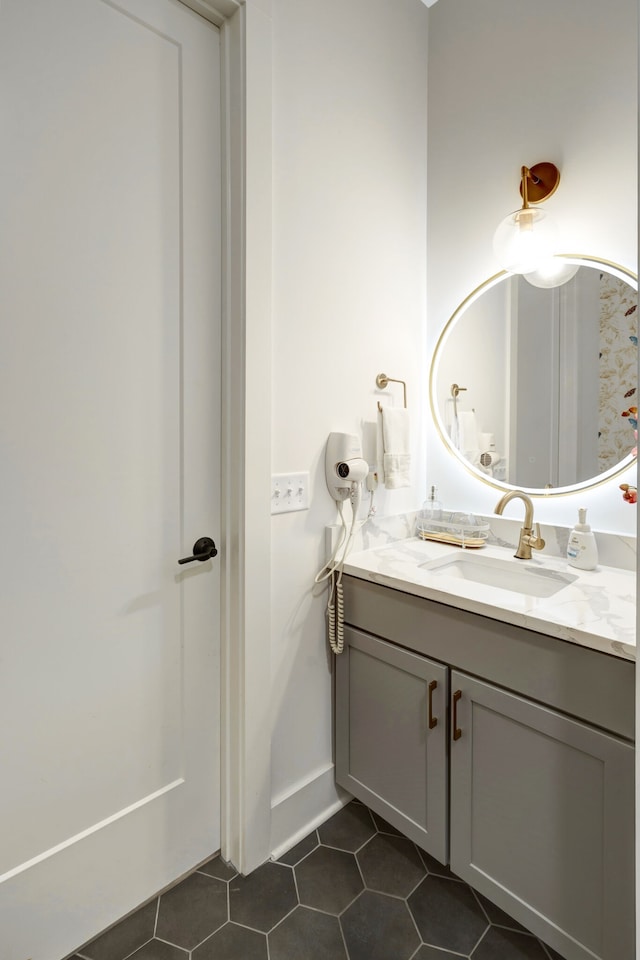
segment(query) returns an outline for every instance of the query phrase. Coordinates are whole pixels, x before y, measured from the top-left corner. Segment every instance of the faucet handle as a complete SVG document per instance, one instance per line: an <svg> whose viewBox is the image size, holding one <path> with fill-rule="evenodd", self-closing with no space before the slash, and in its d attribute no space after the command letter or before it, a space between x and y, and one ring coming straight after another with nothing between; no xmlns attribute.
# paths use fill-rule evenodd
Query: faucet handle
<svg viewBox="0 0 640 960"><path fill-rule="evenodd" d="M530 546L534 549L541 550L545 547L545 540L541 537L540 532L540 524L536 523L536 536L530 536L527 538Z"/></svg>

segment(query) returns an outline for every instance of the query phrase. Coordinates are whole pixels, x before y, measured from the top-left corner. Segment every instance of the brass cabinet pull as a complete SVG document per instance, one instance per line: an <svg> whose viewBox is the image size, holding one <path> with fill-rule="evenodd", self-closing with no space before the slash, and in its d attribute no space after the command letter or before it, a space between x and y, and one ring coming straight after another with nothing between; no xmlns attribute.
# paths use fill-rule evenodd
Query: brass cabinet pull
<svg viewBox="0 0 640 960"><path fill-rule="evenodd" d="M429 729L436 727L438 722L437 718L433 716L432 707L433 692L437 687L437 680L432 680L428 686L428 709L429 719L428 721Z"/></svg>
<svg viewBox="0 0 640 960"><path fill-rule="evenodd" d="M457 723L457 704L462 695L462 690L456 690L453 695L453 740L457 740L461 738L462 732Z"/></svg>

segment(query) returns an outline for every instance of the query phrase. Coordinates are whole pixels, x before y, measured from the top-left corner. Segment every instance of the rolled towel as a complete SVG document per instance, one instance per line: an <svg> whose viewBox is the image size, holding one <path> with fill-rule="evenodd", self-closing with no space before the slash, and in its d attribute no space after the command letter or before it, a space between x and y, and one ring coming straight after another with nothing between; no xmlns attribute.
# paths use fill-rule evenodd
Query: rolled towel
<svg viewBox="0 0 640 960"><path fill-rule="evenodd" d="M408 410L404 408L383 407L380 414L383 450L383 483L389 489L411 486L410 473L411 460L410 453L410 424Z"/></svg>

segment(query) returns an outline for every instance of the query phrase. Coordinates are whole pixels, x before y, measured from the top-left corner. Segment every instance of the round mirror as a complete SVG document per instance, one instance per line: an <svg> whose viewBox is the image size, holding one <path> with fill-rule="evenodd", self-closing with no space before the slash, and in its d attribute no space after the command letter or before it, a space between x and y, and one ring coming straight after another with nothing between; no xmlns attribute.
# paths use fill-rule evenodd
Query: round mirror
<svg viewBox="0 0 640 960"><path fill-rule="evenodd" d="M495 487L523 489L531 494L565 493L599 483L624 471L635 461L637 438L637 337L637 277L614 264L590 257L562 257L580 268L566 283L550 289L532 285L525 277L504 272L485 282L458 307L440 336L432 362L430 382L431 410L443 440L468 469Z"/></svg>

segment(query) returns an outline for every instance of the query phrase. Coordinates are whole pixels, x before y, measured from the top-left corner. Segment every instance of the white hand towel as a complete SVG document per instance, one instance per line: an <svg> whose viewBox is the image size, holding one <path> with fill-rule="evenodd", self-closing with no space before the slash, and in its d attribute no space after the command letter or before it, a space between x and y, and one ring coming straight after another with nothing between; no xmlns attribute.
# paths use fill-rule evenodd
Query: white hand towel
<svg viewBox="0 0 640 960"><path fill-rule="evenodd" d="M378 403L378 414L376 426L376 466L378 477L379 484L385 485L384 458L383 416L381 403Z"/></svg>
<svg viewBox="0 0 640 960"><path fill-rule="evenodd" d="M474 455L479 452L479 432L475 412L473 411L458 411L458 448L467 458L472 459Z"/></svg>
<svg viewBox="0 0 640 960"><path fill-rule="evenodd" d="M389 489L393 489L410 486L410 424L408 410L403 408L384 407L380 415L382 423L383 459L384 485Z"/></svg>

